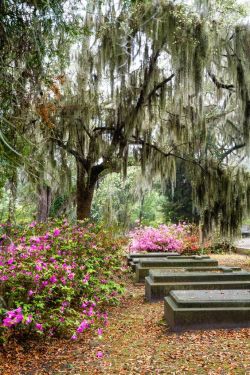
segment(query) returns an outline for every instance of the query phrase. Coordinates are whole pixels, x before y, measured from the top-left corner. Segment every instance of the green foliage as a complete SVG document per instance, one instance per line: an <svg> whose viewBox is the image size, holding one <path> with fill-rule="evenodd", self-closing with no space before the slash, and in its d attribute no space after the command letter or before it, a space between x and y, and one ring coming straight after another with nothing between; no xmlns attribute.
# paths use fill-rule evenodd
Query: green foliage
<svg viewBox="0 0 250 375"><path fill-rule="evenodd" d="M96 190L93 202L91 216L96 221L103 221L112 225L116 225L124 230L133 226L139 221L145 225L155 225L162 222L164 219L161 210L165 198L162 194L160 184L155 184L153 188L147 187L146 181L142 179L140 169L139 167L128 167L126 180L121 175L116 173L110 174L102 179L97 189Z"/></svg>
<svg viewBox="0 0 250 375"><path fill-rule="evenodd" d="M64 0L45 1L5 0L0 3L0 52L1 56L0 63L0 148L1 170L3 166L2 160L6 165L0 177L5 176L5 181L0 180L0 189L9 178L7 174L15 173L18 168L24 168L30 179L35 183L40 178L44 178L39 171L41 167L41 157L43 150L37 148L35 144L35 138L40 136L36 125L34 133L31 128L36 122L37 118L34 114L34 110L43 94L44 86L51 85L55 78L60 75L68 62L70 46L78 35L84 35L86 27L83 31L81 23L82 17L77 13L78 1L73 1L69 3ZM32 163L29 156L32 155ZM46 163L42 159L42 164Z"/></svg>
<svg viewBox="0 0 250 375"><path fill-rule="evenodd" d="M169 184L166 190L166 194L167 198L163 205L163 210L166 221L177 223L183 221L197 224L199 220L199 216L197 212L194 208L193 196L191 183L187 172L183 163L177 162L176 181L176 185L173 189Z"/></svg>
<svg viewBox="0 0 250 375"><path fill-rule="evenodd" d="M249 26L237 24L245 14L235 1L174 2L170 1L88 1L83 4L77 0L69 3L63 1L41 2L8 0L1 4L1 20L3 24L1 51L3 55L1 77L2 82L3 112L0 136L6 159L12 154L12 165L14 169L18 168L21 156L35 183L39 180L60 186L53 189L53 197L71 193L72 165L77 161L77 190L78 207L84 207L82 217L89 215L88 206L82 197L87 197L90 204L95 185L105 174L116 171L126 176L127 168L132 159L141 167L143 178L167 180L174 185L176 178L176 159L184 162L188 170L194 195L193 200L200 211L205 231L210 230L214 224L218 224L223 232L236 231L244 215L250 208L249 189L246 174L238 165L246 155L249 147ZM138 215L140 221L158 220L152 213L146 218L143 207L149 212L154 205L161 206L161 194L148 197L140 191L141 202ZM127 225L130 206L121 211L115 202L109 203L105 200L104 219L114 217L112 210L117 212L117 221ZM234 189L228 180L235 180L232 169L239 178L241 187ZM61 179L48 176L62 166ZM67 64L69 53L71 58L66 77L62 69ZM39 163L31 163L28 157L30 153ZM57 197L51 210L59 209ZM73 48L69 44L80 36ZM119 201L131 199L121 195ZM240 203L235 204L236 192ZM222 192L224 183L227 187L227 191ZM59 156L59 147L65 154ZM72 8L66 10L66 4Z"/></svg>
<svg viewBox="0 0 250 375"><path fill-rule="evenodd" d="M115 238L111 232L99 226L83 223L73 226L64 221L58 221L44 225L39 225L35 223L25 226L2 226L2 239L4 239L5 251L0 254L0 293L2 304L0 311L1 326L5 328L2 331L4 339L13 334L17 337L30 334L69 335L76 331L76 335L82 332L80 326L83 321L84 330L101 323L106 315L103 311L107 305L118 303L119 297L123 292L124 288L118 283L122 273L122 263L121 250L125 243L122 239ZM13 319L12 314L16 314L17 318ZM5 238L7 231L9 236ZM13 242L9 243L9 237Z"/></svg>

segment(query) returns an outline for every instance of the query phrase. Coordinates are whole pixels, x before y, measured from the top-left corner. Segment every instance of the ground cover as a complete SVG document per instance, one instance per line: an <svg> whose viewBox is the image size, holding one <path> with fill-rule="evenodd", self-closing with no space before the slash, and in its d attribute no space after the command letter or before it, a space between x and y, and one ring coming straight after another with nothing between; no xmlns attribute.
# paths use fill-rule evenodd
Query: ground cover
<svg viewBox="0 0 250 375"><path fill-rule="evenodd" d="M250 372L250 329L198 331L178 334L170 332L163 319L163 306L162 302L150 304L144 301L144 287L134 287L129 278L126 296L120 306L109 307L109 324L104 330L102 339L93 336L89 330L76 341L53 338L38 342L29 342L23 345L13 342L0 353L0 375L7 375L18 374L22 375L97 374L139 374L143 375L160 374L190 374L231 375L240 374L245 375ZM229 254L225 255L214 255L221 265L241 266L246 269L250 269L250 260L245 256Z"/></svg>

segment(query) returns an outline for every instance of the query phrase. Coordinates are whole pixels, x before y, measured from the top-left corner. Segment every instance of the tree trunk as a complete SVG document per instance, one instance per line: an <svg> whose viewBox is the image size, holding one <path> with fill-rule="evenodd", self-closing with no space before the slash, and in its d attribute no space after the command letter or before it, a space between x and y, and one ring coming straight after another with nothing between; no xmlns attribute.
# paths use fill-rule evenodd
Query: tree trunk
<svg viewBox="0 0 250 375"><path fill-rule="evenodd" d="M39 222L43 222L47 220L48 218L51 205L51 193L52 195L51 189L50 187L44 184L38 186L38 200L37 217L37 221Z"/></svg>
<svg viewBox="0 0 250 375"><path fill-rule="evenodd" d="M84 168L81 163L77 162L77 192L76 196L77 202L77 219L79 220L83 220L90 217L91 209L92 202L94 193L95 185L98 179L98 175L93 173L93 168L90 172L90 177L89 175L86 182L86 172Z"/></svg>
<svg viewBox="0 0 250 375"><path fill-rule="evenodd" d="M145 198L144 193L141 198L140 206L139 217L139 224L141 225L143 219L143 215L144 201Z"/></svg>
<svg viewBox="0 0 250 375"><path fill-rule="evenodd" d="M12 224L15 220L16 207L17 193L17 174L16 170L17 169L13 170L12 176L10 177L8 182L9 186L9 198L8 213L8 217L7 221Z"/></svg>
<svg viewBox="0 0 250 375"><path fill-rule="evenodd" d="M92 203L94 191L94 187L84 189L84 187L82 186L77 188L77 220L83 220L90 217Z"/></svg>

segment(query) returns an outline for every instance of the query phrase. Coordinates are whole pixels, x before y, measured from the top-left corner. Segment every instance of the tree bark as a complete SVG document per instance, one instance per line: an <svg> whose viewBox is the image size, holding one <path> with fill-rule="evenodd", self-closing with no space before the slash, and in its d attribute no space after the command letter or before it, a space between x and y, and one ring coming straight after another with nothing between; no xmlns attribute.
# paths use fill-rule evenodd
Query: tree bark
<svg viewBox="0 0 250 375"><path fill-rule="evenodd" d="M95 186L98 179L98 174L94 172L93 167L90 171L88 176L81 162L77 162L77 192L76 196L77 204L77 220L83 220L90 217L91 209Z"/></svg>
<svg viewBox="0 0 250 375"><path fill-rule="evenodd" d="M51 193L52 195L51 189L48 185L42 184L44 185L39 185L37 191L38 189L38 198L37 217L37 221L39 222L43 222L47 220L49 216L49 213L51 205Z"/></svg>
<svg viewBox="0 0 250 375"><path fill-rule="evenodd" d="M15 221L16 206L17 194L17 173L16 169L14 169L12 175L8 180L9 188L9 198L8 213L8 217L7 222L12 223Z"/></svg>
<svg viewBox="0 0 250 375"><path fill-rule="evenodd" d="M90 217L92 203L94 191L94 187L84 189L83 185L77 187L77 220L83 220Z"/></svg>
<svg viewBox="0 0 250 375"><path fill-rule="evenodd" d="M139 219L139 224L141 225L143 219L143 215L144 201L145 198L144 193L141 198L140 204Z"/></svg>

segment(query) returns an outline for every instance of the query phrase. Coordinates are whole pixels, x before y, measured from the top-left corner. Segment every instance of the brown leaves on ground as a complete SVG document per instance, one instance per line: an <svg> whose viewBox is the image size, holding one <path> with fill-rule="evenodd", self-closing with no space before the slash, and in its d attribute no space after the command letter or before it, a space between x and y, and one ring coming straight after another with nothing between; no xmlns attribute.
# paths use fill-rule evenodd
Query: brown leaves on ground
<svg viewBox="0 0 250 375"><path fill-rule="evenodd" d="M144 287L135 287L130 283L126 297L121 305L110 309L110 322L108 327L104 330L103 339L99 340L89 333L83 335L81 340L74 342L68 340L58 339L42 342L29 342L24 346L13 343L0 354L0 375L50 375L69 374L80 375L84 374L131 375L135 374L146 375L169 374L196 374L221 375L250 374L250 329L228 330L193 331L183 333L171 333L163 320L163 303L144 303ZM215 255L221 264L240 266L244 268L250 268L249 258L238 255ZM104 352L103 358L98 359L96 355L98 351Z"/></svg>

